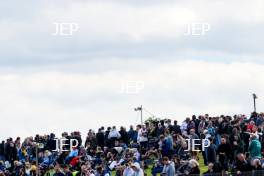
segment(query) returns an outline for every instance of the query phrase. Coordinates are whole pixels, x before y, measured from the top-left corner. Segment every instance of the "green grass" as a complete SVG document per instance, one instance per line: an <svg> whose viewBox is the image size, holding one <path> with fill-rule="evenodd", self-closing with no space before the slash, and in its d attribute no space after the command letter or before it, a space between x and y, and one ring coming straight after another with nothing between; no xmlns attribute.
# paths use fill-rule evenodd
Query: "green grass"
<svg viewBox="0 0 264 176"><path fill-rule="evenodd" d="M201 174L207 171L208 168L206 168L208 167L204 165L204 160L202 155L201 154L200 152L199 155L199 162L198 160L199 164L200 172Z"/></svg>

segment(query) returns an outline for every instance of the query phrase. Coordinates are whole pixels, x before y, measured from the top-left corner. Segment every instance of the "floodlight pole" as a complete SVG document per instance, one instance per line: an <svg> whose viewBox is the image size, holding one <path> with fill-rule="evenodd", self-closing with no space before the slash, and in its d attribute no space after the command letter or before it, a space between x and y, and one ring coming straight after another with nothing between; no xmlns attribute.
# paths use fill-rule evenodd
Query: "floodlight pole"
<svg viewBox="0 0 264 176"><path fill-rule="evenodd" d="M140 108L141 112L141 125L143 125L143 109L142 104Z"/></svg>
<svg viewBox="0 0 264 176"><path fill-rule="evenodd" d="M141 125L143 125L143 106L141 104L141 106L134 109L136 111L140 111L141 115Z"/></svg>
<svg viewBox="0 0 264 176"><path fill-rule="evenodd" d="M254 112L256 112L256 101L257 97L255 93L253 93L253 97L254 105Z"/></svg>

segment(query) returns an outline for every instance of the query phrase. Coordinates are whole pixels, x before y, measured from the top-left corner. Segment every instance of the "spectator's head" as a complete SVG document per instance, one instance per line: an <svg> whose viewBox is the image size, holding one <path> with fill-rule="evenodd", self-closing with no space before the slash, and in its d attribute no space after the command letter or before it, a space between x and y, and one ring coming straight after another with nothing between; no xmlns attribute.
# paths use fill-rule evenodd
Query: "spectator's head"
<svg viewBox="0 0 264 176"><path fill-rule="evenodd" d="M163 156L162 161L164 165L168 165L170 161L168 157L164 157Z"/></svg>
<svg viewBox="0 0 264 176"><path fill-rule="evenodd" d="M197 167L199 167L199 163L194 159L191 159L189 162L189 166L192 168Z"/></svg>
<svg viewBox="0 0 264 176"><path fill-rule="evenodd" d="M83 163L81 166L81 172L83 173L87 173L87 169L88 170L86 165Z"/></svg>
<svg viewBox="0 0 264 176"><path fill-rule="evenodd" d="M103 174L103 167L102 166L98 166L96 169L96 170L100 175Z"/></svg>
<svg viewBox="0 0 264 176"><path fill-rule="evenodd" d="M222 137L221 140L221 144L226 144L226 138Z"/></svg>
<svg viewBox="0 0 264 176"><path fill-rule="evenodd" d="M245 161L245 155L243 153L239 153L237 156L238 160L242 162Z"/></svg>
<svg viewBox="0 0 264 176"><path fill-rule="evenodd" d="M204 135L208 134L208 130L206 129L204 129L203 132Z"/></svg>
<svg viewBox="0 0 264 176"><path fill-rule="evenodd" d="M70 170L68 165L64 164L63 163L62 168L65 174L66 173L70 171Z"/></svg>
<svg viewBox="0 0 264 176"><path fill-rule="evenodd" d="M136 170L136 172L140 170L140 164L137 162L136 162L132 164L131 167L135 172Z"/></svg>
<svg viewBox="0 0 264 176"><path fill-rule="evenodd" d="M159 137L161 141L164 141L165 137L164 135L160 135L160 137Z"/></svg>
<svg viewBox="0 0 264 176"><path fill-rule="evenodd" d="M252 121L250 121L250 125L255 125L255 123L252 119Z"/></svg>
<svg viewBox="0 0 264 176"><path fill-rule="evenodd" d="M55 134L53 133L51 133L50 136L51 139L54 139L55 138Z"/></svg>
<svg viewBox="0 0 264 176"><path fill-rule="evenodd" d="M25 162L25 167L26 169L30 169L31 166L29 162Z"/></svg>
<svg viewBox="0 0 264 176"><path fill-rule="evenodd" d="M114 145L116 147L118 147L120 144L118 140L115 140Z"/></svg>
<svg viewBox="0 0 264 176"><path fill-rule="evenodd" d="M195 134L195 129L191 129L190 132L191 135Z"/></svg>
<svg viewBox="0 0 264 176"><path fill-rule="evenodd" d="M208 166L208 171L212 172L213 170L214 164L213 163L209 163Z"/></svg>
<svg viewBox="0 0 264 176"><path fill-rule="evenodd" d="M252 166L255 168L261 167L261 161L258 159L254 159L252 162Z"/></svg>
<svg viewBox="0 0 264 176"><path fill-rule="evenodd" d="M177 120L174 120L174 125L177 125L178 121L177 123Z"/></svg>

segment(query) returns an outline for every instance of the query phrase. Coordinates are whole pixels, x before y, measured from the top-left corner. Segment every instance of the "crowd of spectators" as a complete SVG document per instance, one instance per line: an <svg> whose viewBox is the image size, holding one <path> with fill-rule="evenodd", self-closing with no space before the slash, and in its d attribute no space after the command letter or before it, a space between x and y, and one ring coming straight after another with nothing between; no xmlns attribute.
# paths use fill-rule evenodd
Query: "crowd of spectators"
<svg viewBox="0 0 264 176"><path fill-rule="evenodd" d="M123 176L138 176L151 175L155 176L159 174L164 176L185 175L203 175L207 176L220 175L224 175L230 173L234 175L242 175L246 173L258 172L264 176L263 141L264 114L252 113L250 117L243 115L210 117L208 114L197 116L193 115L191 118L187 118L179 125L176 120L164 119L151 119L142 124L135 127L131 126L127 129L124 127L116 128L115 126L106 128L102 127L97 131L89 130L85 139L82 139L80 132L76 131L71 133L64 132L61 136L56 136L52 133L48 135L37 135L34 137L28 137L23 140L19 137L15 139L9 138L0 144L0 176L33 176L37 175L54 176L108 176L112 175ZM64 139L65 145L62 146L63 150L56 150L59 144L56 139ZM203 174L198 160L202 160L204 165L208 168ZM74 138L75 144L72 148L69 141ZM190 146L193 142L195 140L195 150ZM206 149L201 147L206 144ZM208 142L203 145L202 141Z"/></svg>

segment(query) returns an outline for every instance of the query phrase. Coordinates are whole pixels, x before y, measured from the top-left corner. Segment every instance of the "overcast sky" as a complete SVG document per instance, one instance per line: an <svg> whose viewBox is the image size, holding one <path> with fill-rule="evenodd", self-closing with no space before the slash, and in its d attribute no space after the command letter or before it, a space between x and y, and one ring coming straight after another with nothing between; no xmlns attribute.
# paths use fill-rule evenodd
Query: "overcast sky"
<svg viewBox="0 0 264 176"><path fill-rule="evenodd" d="M257 107L259 111L264 111L264 64L264 51L263 47L264 35L264 0L190 0L186 1L176 0L66 0L34 1L9 0L1 2L0 9L0 114L1 123L0 134L1 139L8 137L24 136L54 132L58 134L64 131L80 130L84 134L91 128L96 129L101 126L116 125L122 125L126 126L140 122L140 114L132 109L140 105L156 116L176 119L181 122L185 118L194 114L228 115L241 114L248 114L253 110L252 95L253 91L260 97L257 101ZM57 27L54 23L79 25L71 35L55 35ZM196 34L201 32L201 23L206 27L204 32L199 35L186 35L190 25L198 28L192 28ZM136 90L130 87L135 82L138 86ZM150 117L149 113L143 112L144 118Z"/></svg>

